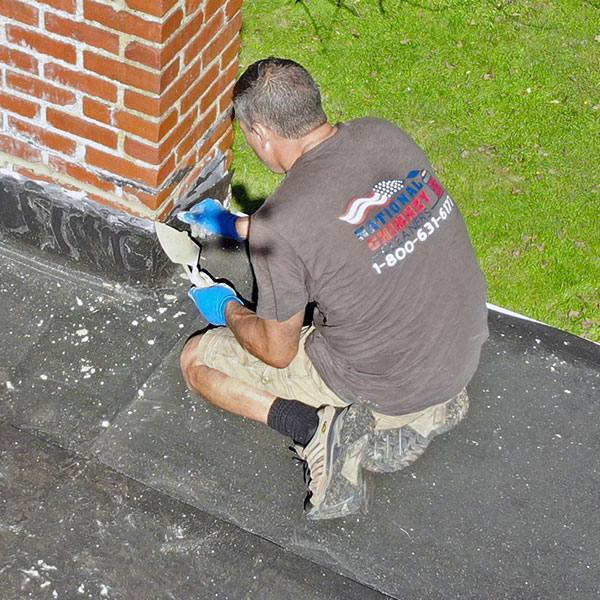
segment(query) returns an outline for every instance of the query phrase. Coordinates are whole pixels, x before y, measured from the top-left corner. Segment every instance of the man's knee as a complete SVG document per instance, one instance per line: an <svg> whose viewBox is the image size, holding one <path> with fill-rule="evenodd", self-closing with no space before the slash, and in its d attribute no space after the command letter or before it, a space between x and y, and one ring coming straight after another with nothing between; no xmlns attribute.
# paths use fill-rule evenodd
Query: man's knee
<svg viewBox="0 0 600 600"><path fill-rule="evenodd" d="M202 333L189 338L182 350L180 357L180 365L182 371L187 380L187 374L192 367L203 365L198 355L198 346L202 338Z"/></svg>

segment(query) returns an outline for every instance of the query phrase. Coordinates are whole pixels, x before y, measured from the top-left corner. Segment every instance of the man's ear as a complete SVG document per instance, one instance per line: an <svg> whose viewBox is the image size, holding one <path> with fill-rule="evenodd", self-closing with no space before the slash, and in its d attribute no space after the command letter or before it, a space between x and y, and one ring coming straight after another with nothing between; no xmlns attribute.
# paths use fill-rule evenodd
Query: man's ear
<svg viewBox="0 0 600 600"><path fill-rule="evenodd" d="M261 147L266 148L270 145L271 135L271 131L265 126L260 123L253 123L251 129L254 134L258 140Z"/></svg>

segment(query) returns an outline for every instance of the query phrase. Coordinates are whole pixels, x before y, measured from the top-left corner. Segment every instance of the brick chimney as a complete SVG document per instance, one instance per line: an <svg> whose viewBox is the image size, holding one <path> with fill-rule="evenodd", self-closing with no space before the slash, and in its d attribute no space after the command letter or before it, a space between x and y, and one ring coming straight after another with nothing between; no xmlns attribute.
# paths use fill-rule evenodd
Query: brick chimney
<svg viewBox="0 0 600 600"><path fill-rule="evenodd" d="M166 219L176 203L209 195L227 197L233 135L230 94L238 71L242 0L7 0L0 0L0 236L18 236L44 249L90 263L95 270L115 272L131 281L153 281L162 269L162 255L157 246L151 222Z"/></svg>

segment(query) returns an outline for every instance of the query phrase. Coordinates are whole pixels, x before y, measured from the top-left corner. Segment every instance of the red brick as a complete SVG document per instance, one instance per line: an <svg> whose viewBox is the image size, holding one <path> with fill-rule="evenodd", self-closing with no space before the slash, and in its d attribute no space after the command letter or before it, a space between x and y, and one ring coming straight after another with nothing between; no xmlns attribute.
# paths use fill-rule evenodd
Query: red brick
<svg viewBox="0 0 600 600"><path fill-rule="evenodd" d="M227 132L227 128L232 127L232 121L230 117L228 117L221 123L220 123L211 135L203 144L199 151L199 155L203 155L208 153Z"/></svg>
<svg viewBox="0 0 600 600"><path fill-rule="evenodd" d="M190 134L192 127L197 116L197 111L194 110L179 124L170 136L157 146L151 146L130 138L125 139L124 150L133 157L154 165L160 165L172 151L186 133Z"/></svg>
<svg viewBox="0 0 600 600"><path fill-rule="evenodd" d="M185 194L183 190L188 190L192 187L193 181L197 181L197 177L192 181L190 176L197 172L201 174L202 170L197 168L198 166L196 159L196 153L192 152L187 156L185 160L178 159L178 171L186 174L185 175L178 189L178 195L181 199Z"/></svg>
<svg viewBox="0 0 600 600"><path fill-rule="evenodd" d="M209 70L202 74L200 79L181 100L181 111L183 115L194 105L195 105L200 98L213 83L219 74L219 67L215 63Z"/></svg>
<svg viewBox="0 0 600 600"><path fill-rule="evenodd" d="M176 186L172 185L164 189L157 193L153 194L128 186L124 186L123 189L126 198L130 200L138 200L153 210L157 210L169 197ZM169 202L161 211L161 215L171 212L167 209L173 206L173 202Z"/></svg>
<svg viewBox="0 0 600 600"><path fill-rule="evenodd" d="M195 85L202 72L202 65L201 60L198 60L182 73L177 73L173 65L166 70L161 79L161 86L163 91L166 90L160 98L153 98L132 90L125 90L125 107L156 117L160 117L172 107L183 95L190 87ZM172 79L172 73L179 76L171 86L169 80ZM171 74L171 67L173 70Z"/></svg>
<svg viewBox="0 0 600 600"><path fill-rule="evenodd" d="M129 55L126 54L127 57L157 69L161 69L172 61L185 46L193 35L201 28L203 21L203 14L199 13L172 37L170 41L160 49L155 49L149 46L144 46L138 42L132 42L128 48Z"/></svg>
<svg viewBox="0 0 600 600"><path fill-rule="evenodd" d="M179 78L167 91L162 98L161 108L167 107L177 102L190 87L190 86L194 85L202 73L202 65L201 60L198 60L185 71L181 74Z"/></svg>
<svg viewBox="0 0 600 600"><path fill-rule="evenodd" d="M197 142L193 135L190 135L185 138L177 149L177 160L181 167L183 167L183 159L190 155L190 151L192 150ZM196 155L193 151L191 154Z"/></svg>
<svg viewBox="0 0 600 600"><path fill-rule="evenodd" d="M205 90L200 102L200 111L204 112L217 100L221 93L222 77L220 76L218 80L213 83L207 90Z"/></svg>
<svg viewBox="0 0 600 600"><path fill-rule="evenodd" d="M193 126L197 118L198 114L197 110L194 109L183 119L167 139L165 139L161 145L161 152L164 158L186 135L190 135Z"/></svg>
<svg viewBox="0 0 600 600"><path fill-rule="evenodd" d="M167 116L167 117L160 122L159 131L159 140L162 140L177 124L179 120L179 112L177 109L173 109Z"/></svg>
<svg viewBox="0 0 600 600"><path fill-rule="evenodd" d="M186 0L186 15L190 15L197 11L200 5L202 4L203 0Z"/></svg>
<svg viewBox="0 0 600 600"><path fill-rule="evenodd" d="M223 120L217 127L210 138L218 142L223 137L229 136L233 131L233 120L227 115Z"/></svg>
<svg viewBox="0 0 600 600"><path fill-rule="evenodd" d="M236 81L239 70L239 60L237 55L232 55L232 61L229 63L222 62L222 66L221 66L223 73L222 78L223 82L222 86L222 90L226 89L231 83Z"/></svg>
<svg viewBox="0 0 600 600"><path fill-rule="evenodd" d="M161 17L165 16L178 0L127 0L128 7L136 11L145 13L157 17Z"/></svg>
<svg viewBox="0 0 600 600"><path fill-rule="evenodd" d="M217 157L218 153L218 149L214 146L211 148L201 149L197 154L196 159L196 163L204 169L214 161Z"/></svg>
<svg viewBox="0 0 600 600"><path fill-rule="evenodd" d="M0 0L0 14L10 19L16 20L27 24L37 26L39 23L39 12L37 8L33 7L26 3L21 2L17 0Z"/></svg>
<svg viewBox="0 0 600 600"><path fill-rule="evenodd" d="M160 122L152 122L131 113L124 111L118 111L115 116L115 124L121 129L155 143L157 143L178 123L178 112L175 108L165 119Z"/></svg>
<svg viewBox="0 0 600 600"><path fill-rule="evenodd" d="M229 0L227 4L226 10L227 16L230 19L236 14L241 11L243 4L244 0Z"/></svg>
<svg viewBox="0 0 600 600"><path fill-rule="evenodd" d="M177 150L179 159L187 154L206 134L214 122L217 115L216 110L213 108L210 113L204 116L200 122L195 125L190 134L186 136L184 140L182 140Z"/></svg>
<svg viewBox="0 0 600 600"><path fill-rule="evenodd" d="M233 143L235 134L234 129L232 124L218 143L219 149L225 153L225 152L229 151Z"/></svg>
<svg viewBox="0 0 600 600"><path fill-rule="evenodd" d="M56 179L51 176L46 175L34 171L25 167L14 166L14 170L18 173L29 179L37 181L43 181L48 183L57 184ZM70 189L76 189L71 186L66 185L62 187Z"/></svg>
<svg viewBox="0 0 600 600"><path fill-rule="evenodd" d="M210 20L213 15L219 10L222 9L225 3L224 0L207 0L204 8L205 18L206 21Z"/></svg>
<svg viewBox="0 0 600 600"><path fill-rule="evenodd" d="M160 148L156 146L152 146L129 137L126 137L124 144L124 150L127 155L135 159L140 160L146 163L157 166L161 164Z"/></svg>
<svg viewBox="0 0 600 600"><path fill-rule="evenodd" d="M77 55L75 47L71 44L60 42L49 37L33 31L23 29L17 26L9 26L6 28L7 34L7 39L13 43L27 46L44 54L52 56L72 64L76 64Z"/></svg>
<svg viewBox="0 0 600 600"><path fill-rule="evenodd" d="M177 197L180 198L184 197L190 190L199 177L202 177L204 169L201 165L197 164L196 157L196 153L192 152L180 165L179 169L185 169L187 173L181 184L179 186L177 192L178 192Z"/></svg>
<svg viewBox="0 0 600 600"><path fill-rule="evenodd" d="M71 20L52 13L47 13L45 20L46 30L53 33L81 41L89 45L103 49L114 54L119 54L120 40L118 35L106 31L100 28L83 23Z"/></svg>
<svg viewBox="0 0 600 600"><path fill-rule="evenodd" d="M0 45L0 62L4 63L13 67L36 74L38 73L38 60L30 54L13 48L8 48L4 45Z"/></svg>
<svg viewBox="0 0 600 600"><path fill-rule="evenodd" d="M38 180L44 181L50 183L56 183L55 180L50 177L36 172L28 168L22 167L15 165L13 167L14 171L22 175L28 179L35 180L40 181Z"/></svg>
<svg viewBox="0 0 600 600"><path fill-rule="evenodd" d="M172 155L163 166L159 170L157 176L157 182L156 187L160 187L169 177L174 172L176 168L176 164L174 155Z"/></svg>
<svg viewBox="0 0 600 600"><path fill-rule="evenodd" d="M60 65L50 63L45 66L45 77L52 80L75 89L81 90L95 97L98 97L111 102L117 102L117 97L118 89L116 85L93 75L80 71L74 71Z"/></svg>
<svg viewBox="0 0 600 600"><path fill-rule="evenodd" d="M204 16L203 12L199 12L179 31L176 34L165 46L162 55L162 65L168 64L180 51L201 28L204 22Z"/></svg>
<svg viewBox="0 0 600 600"><path fill-rule="evenodd" d="M190 173L197 167L196 152L192 150L187 156L183 156L183 158L179 158L180 167L184 169L191 169ZM181 187L188 187L188 183L187 180Z"/></svg>
<svg viewBox="0 0 600 600"><path fill-rule="evenodd" d="M122 203L117 199L114 201L110 199L103 196L86 191L86 197L91 200L95 201L102 205L106 206L111 207L121 212L125 210L131 214L137 215L144 218L148 218L146 214L141 214L141 212L129 207L125 209Z"/></svg>
<svg viewBox="0 0 600 600"><path fill-rule="evenodd" d="M84 65L86 69L133 87L155 93L157 94L161 92L161 79L159 74L149 72L139 68L108 58L93 53L85 50L84 55Z"/></svg>
<svg viewBox="0 0 600 600"><path fill-rule="evenodd" d="M6 72L6 82L9 87L20 91L40 100L45 100L55 104L64 105L69 105L76 102L76 96L72 92L52 85L44 81L24 75L11 72Z"/></svg>
<svg viewBox="0 0 600 600"><path fill-rule="evenodd" d="M104 191L113 193L116 191L116 187L113 183L103 180L89 170L78 164L70 162L58 157L52 157L50 160L50 166L59 172L68 175L81 182L95 187Z"/></svg>
<svg viewBox="0 0 600 600"><path fill-rule="evenodd" d="M174 205L174 201L171 199L170 201L164 204L160 203L156 210L160 210L160 212L156 217L164 221L168 215L172 212ZM166 201L171 195L171 190L169 192L165 197Z"/></svg>
<svg viewBox="0 0 600 600"><path fill-rule="evenodd" d="M202 55L203 64L207 65L210 64L214 59L218 57L234 38L238 35L241 24L241 13L235 19L222 29L218 36L204 51Z"/></svg>
<svg viewBox="0 0 600 600"><path fill-rule="evenodd" d="M160 70L162 65L162 54L160 48L151 47L136 41L132 41L127 47L125 51L125 58L145 65L156 70Z"/></svg>
<svg viewBox="0 0 600 600"><path fill-rule="evenodd" d="M161 110L161 99L156 97L150 97L131 90L125 90L124 99L125 107L135 110L154 117L160 117L162 113Z"/></svg>
<svg viewBox="0 0 600 600"><path fill-rule="evenodd" d="M86 151L86 162L89 164L129 180L139 181L151 187L156 187L158 174L156 168L148 168L142 167L129 160L102 151L92 147L88 147Z"/></svg>
<svg viewBox="0 0 600 600"><path fill-rule="evenodd" d="M108 5L92 0L84 0L84 16L86 20L95 21L113 30L138 36L151 41L160 42L162 28L160 23L146 20L134 15L127 11L118 11Z"/></svg>
<svg viewBox="0 0 600 600"><path fill-rule="evenodd" d="M161 32L161 38L159 41L162 43L166 42L179 28L182 23L183 19L183 10L178 10L165 22Z"/></svg>
<svg viewBox="0 0 600 600"><path fill-rule="evenodd" d="M111 207L121 212L125 210L131 214L138 215L145 218L147 216L141 214L137 211L130 208L125 209L122 203L118 199L114 201L104 196L105 195L96 194L86 190L85 193L87 199L97 202L99 204L106 206Z"/></svg>
<svg viewBox="0 0 600 600"><path fill-rule="evenodd" d="M238 67L237 63L233 63L229 68L221 72L217 81L204 94L200 103L200 108L201 112L206 111L223 93L235 80Z"/></svg>
<svg viewBox="0 0 600 600"><path fill-rule="evenodd" d="M180 65L180 61L176 59L165 69L161 77L161 91L165 90L174 82L177 77L179 73Z"/></svg>
<svg viewBox="0 0 600 600"><path fill-rule="evenodd" d="M32 124L20 120L15 118L9 118L9 124L28 136L34 142L46 148L56 150L67 155L74 155L76 148L76 141Z"/></svg>
<svg viewBox="0 0 600 600"><path fill-rule="evenodd" d="M83 97L83 111L86 116L95 120L109 125L113 125L112 118L112 108L103 103L88 97Z"/></svg>
<svg viewBox="0 0 600 600"><path fill-rule="evenodd" d="M56 110L48 107L47 112L47 121L52 125L57 128L88 140L94 141L102 145L115 149L117 148L118 137L116 133L110 130L80 118Z"/></svg>
<svg viewBox="0 0 600 600"><path fill-rule="evenodd" d="M162 220L171 213L174 206L174 200L172 199L164 204L161 202L157 208L157 210L160 206L160 214L156 216ZM171 195L172 189L168 187L165 191L163 202L168 199ZM163 195L162 191L159 198ZM173 189L176 186L172 186Z"/></svg>
<svg viewBox="0 0 600 600"><path fill-rule="evenodd" d="M224 17L223 13L218 13L202 28L200 32L187 47L184 54L184 62L186 65L193 61L207 46L220 31L224 23Z"/></svg>
<svg viewBox="0 0 600 600"><path fill-rule="evenodd" d="M130 201L139 201L153 210L158 206L157 198L156 194L151 194L147 192L127 186L123 188L125 198Z"/></svg>
<svg viewBox="0 0 600 600"><path fill-rule="evenodd" d="M125 91L125 107L133 109L157 117L161 116L175 104L178 102L181 97L197 80L201 73L202 67L201 61L199 60L188 68L179 78L160 98L156 99L128 90Z"/></svg>
<svg viewBox="0 0 600 600"><path fill-rule="evenodd" d="M75 14L76 10L76 4L75 0L38 0L41 2L52 6L57 9L73 14Z"/></svg>
<svg viewBox="0 0 600 600"><path fill-rule="evenodd" d="M225 66L229 65L233 60L238 60L240 51L242 44L242 40L240 35L238 34L230 45L225 50L221 56L221 64ZM239 70L239 64L238 67Z"/></svg>
<svg viewBox="0 0 600 600"><path fill-rule="evenodd" d="M232 104L233 89L235 82L232 82L229 86L223 93L219 101L219 112L224 112L230 108Z"/></svg>
<svg viewBox="0 0 600 600"><path fill-rule="evenodd" d="M12 136L0 134L0 151L33 162L42 162L42 152L28 144L16 139Z"/></svg>
<svg viewBox="0 0 600 600"><path fill-rule="evenodd" d="M118 11L107 5L91 0L84 0L84 15L86 19L98 22L113 30L134 35L153 42L162 43L168 39L179 27L183 18L183 10L178 10L163 24L153 21L149 21L124 10Z"/></svg>
<svg viewBox="0 0 600 600"><path fill-rule="evenodd" d="M123 206L116 203L112 202L103 196L94 193L86 192L86 198L95 202L101 205L109 206L121 211L123 210Z"/></svg>
<svg viewBox="0 0 600 600"><path fill-rule="evenodd" d="M38 116L40 112L40 106L37 104L16 96L0 91L0 106L8 111L30 118L34 118Z"/></svg>

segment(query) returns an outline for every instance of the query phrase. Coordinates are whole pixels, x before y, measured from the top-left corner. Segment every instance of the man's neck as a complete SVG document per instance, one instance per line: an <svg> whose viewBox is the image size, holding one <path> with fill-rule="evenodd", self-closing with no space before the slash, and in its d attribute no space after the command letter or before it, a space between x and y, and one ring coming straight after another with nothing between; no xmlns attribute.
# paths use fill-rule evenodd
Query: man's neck
<svg viewBox="0 0 600 600"><path fill-rule="evenodd" d="M285 165L285 172L289 171L297 161L299 159L308 152L316 147L334 135L339 130L328 122L326 122L305 136L301 138L293 140L286 140Z"/></svg>
<svg viewBox="0 0 600 600"><path fill-rule="evenodd" d="M337 132L337 128L328 122L326 122L310 133L301 140L303 141L301 156L305 154L332 136Z"/></svg>

